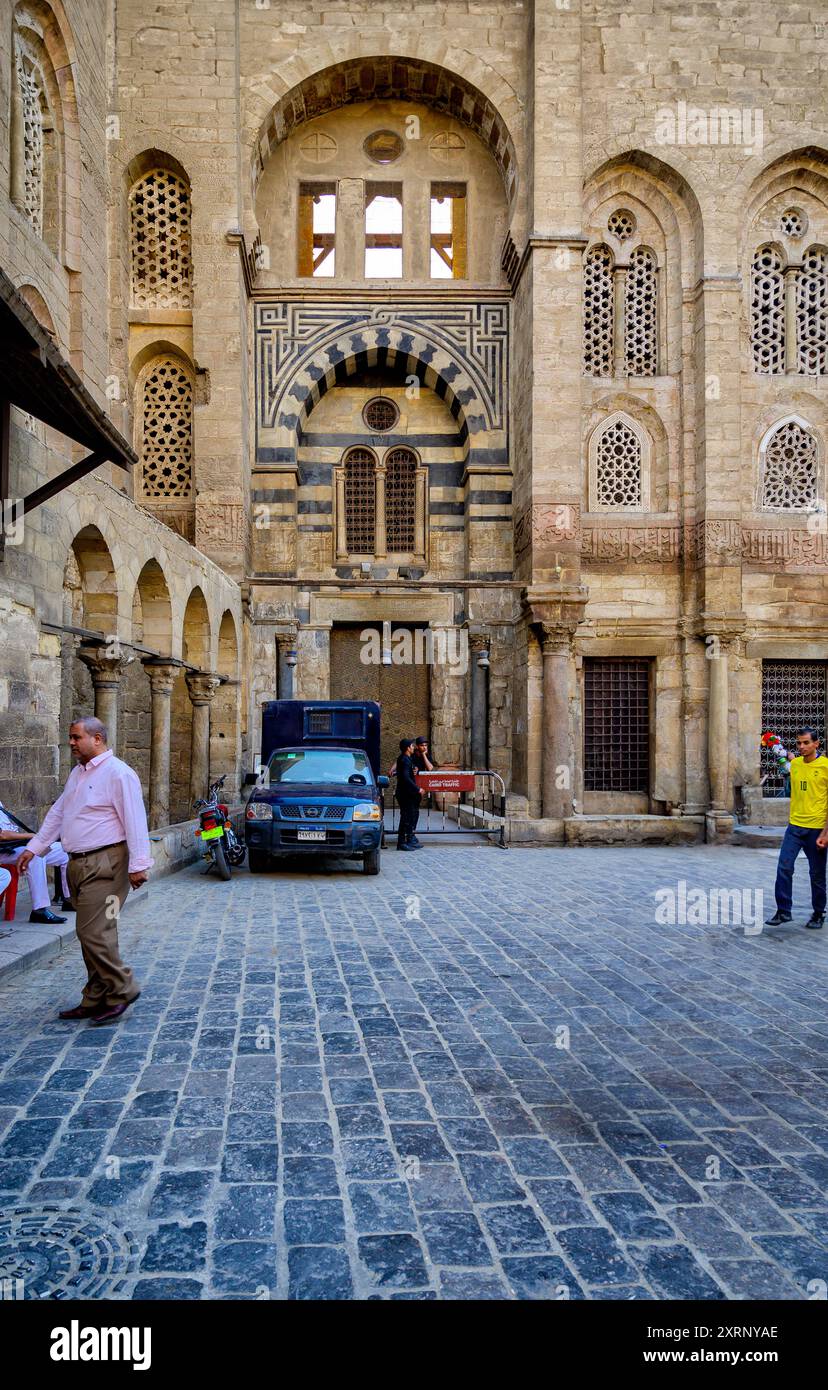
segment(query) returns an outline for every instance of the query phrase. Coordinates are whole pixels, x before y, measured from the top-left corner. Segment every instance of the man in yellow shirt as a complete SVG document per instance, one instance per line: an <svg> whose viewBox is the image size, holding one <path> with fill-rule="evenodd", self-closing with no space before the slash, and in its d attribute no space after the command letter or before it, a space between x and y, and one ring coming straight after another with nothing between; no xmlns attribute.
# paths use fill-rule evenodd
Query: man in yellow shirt
<svg viewBox="0 0 828 1390"><path fill-rule="evenodd" d="M767 921L767 926L775 926L792 921L792 890L794 865L800 851L804 852L808 861L812 896L812 916L805 926L818 930L824 925L826 902L826 851L828 847L828 759L820 754L820 741L814 729L805 728L796 735L797 754L788 765L791 786L790 805L790 819L780 851L775 887L776 914Z"/></svg>

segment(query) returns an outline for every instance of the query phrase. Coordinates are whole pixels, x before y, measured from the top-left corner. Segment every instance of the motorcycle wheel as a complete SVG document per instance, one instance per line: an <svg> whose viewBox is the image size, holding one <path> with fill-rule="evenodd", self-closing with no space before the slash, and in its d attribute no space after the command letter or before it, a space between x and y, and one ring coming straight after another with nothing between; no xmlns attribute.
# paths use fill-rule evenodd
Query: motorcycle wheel
<svg viewBox="0 0 828 1390"><path fill-rule="evenodd" d="M228 881L231 876L231 870L226 856L223 838L217 838L213 844L213 851L217 868L220 878L224 881Z"/></svg>

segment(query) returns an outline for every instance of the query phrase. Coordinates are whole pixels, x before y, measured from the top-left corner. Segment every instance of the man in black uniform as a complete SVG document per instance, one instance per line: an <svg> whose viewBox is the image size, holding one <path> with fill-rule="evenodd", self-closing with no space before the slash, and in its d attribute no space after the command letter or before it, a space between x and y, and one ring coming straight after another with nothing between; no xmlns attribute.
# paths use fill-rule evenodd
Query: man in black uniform
<svg viewBox="0 0 828 1390"><path fill-rule="evenodd" d="M407 851L423 847L414 834L419 813L420 793L414 773L414 765L412 759L414 744L412 738L402 738L400 742L400 752L396 764L396 788L395 793L400 809L397 849Z"/></svg>
<svg viewBox="0 0 828 1390"><path fill-rule="evenodd" d="M429 772L434 770L434 764L430 761L429 754L429 746L428 739L424 736L418 736L414 741L413 761L415 768L422 772Z"/></svg>

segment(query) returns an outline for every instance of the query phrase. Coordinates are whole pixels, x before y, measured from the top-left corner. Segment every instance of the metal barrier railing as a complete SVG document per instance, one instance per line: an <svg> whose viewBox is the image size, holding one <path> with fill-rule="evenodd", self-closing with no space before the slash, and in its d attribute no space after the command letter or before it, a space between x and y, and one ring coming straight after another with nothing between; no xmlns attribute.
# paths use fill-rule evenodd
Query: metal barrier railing
<svg viewBox="0 0 828 1390"><path fill-rule="evenodd" d="M422 794L416 835L456 834L482 835L492 839L502 848L506 848L506 793L503 778L494 770L436 770L429 773L418 773L417 780ZM386 822L386 831L396 833L399 822L399 807L394 794L395 774L391 773L390 803L387 807L383 791L383 812L391 811L391 823Z"/></svg>

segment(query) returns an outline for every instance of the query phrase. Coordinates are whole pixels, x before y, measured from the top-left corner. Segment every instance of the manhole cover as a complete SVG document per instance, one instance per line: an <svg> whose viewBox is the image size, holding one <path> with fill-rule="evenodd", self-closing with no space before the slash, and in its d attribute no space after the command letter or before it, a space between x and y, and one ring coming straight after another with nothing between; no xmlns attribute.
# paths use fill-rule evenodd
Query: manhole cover
<svg viewBox="0 0 828 1390"><path fill-rule="evenodd" d="M115 1296L123 1288L123 1277L133 1266L136 1249L131 1234L91 1213L47 1207L26 1207L0 1215L0 1295L1 1299L91 1299Z"/></svg>

